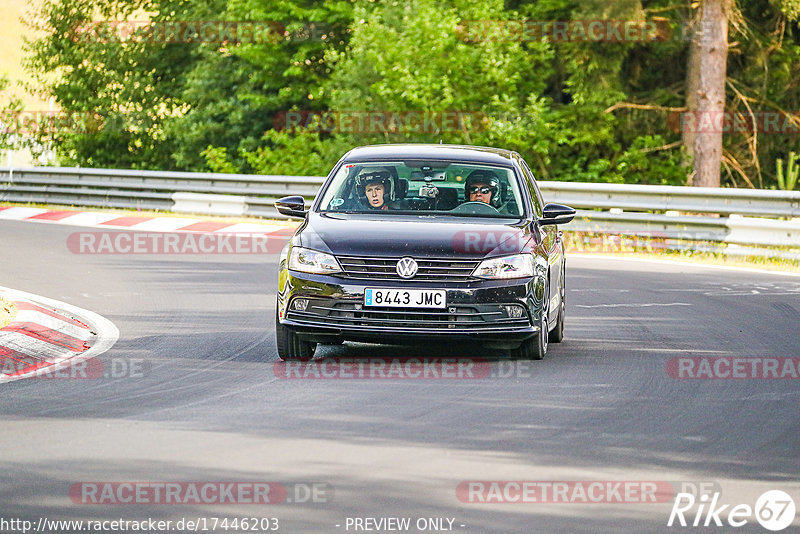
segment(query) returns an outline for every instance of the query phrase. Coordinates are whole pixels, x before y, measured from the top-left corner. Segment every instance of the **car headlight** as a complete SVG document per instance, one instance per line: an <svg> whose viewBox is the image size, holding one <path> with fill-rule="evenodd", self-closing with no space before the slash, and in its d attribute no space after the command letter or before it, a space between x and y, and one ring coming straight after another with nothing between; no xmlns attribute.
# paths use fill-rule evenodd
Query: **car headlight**
<svg viewBox="0 0 800 534"><path fill-rule="evenodd" d="M489 259L482 261L473 273L473 276L488 279L505 279L530 277L534 276L534 264L531 256L524 254Z"/></svg>
<svg viewBox="0 0 800 534"><path fill-rule="evenodd" d="M289 259L288 268L291 270L315 274L324 274L341 272L341 268L333 255L326 253L300 247L294 247L291 251Z"/></svg>

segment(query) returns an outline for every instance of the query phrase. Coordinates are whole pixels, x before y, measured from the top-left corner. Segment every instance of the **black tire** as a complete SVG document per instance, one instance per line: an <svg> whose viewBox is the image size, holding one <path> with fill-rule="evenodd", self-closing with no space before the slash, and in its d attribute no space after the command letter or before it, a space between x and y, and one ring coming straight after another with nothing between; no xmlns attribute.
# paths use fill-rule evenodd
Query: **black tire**
<svg viewBox="0 0 800 534"><path fill-rule="evenodd" d="M316 343L304 341L294 332L289 328L281 325L276 316L276 337L278 354L280 359L284 361L307 361L312 359L316 348Z"/></svg>
<svg viewBox="0 0 800 534"><path fill-rule="evenodd" d="M549 342L555 343L559 343L563 340L564 336L565 308L565 270L562 265L561 277L560 279L559 290L560 296L559 309L556 326L549 334Z"/></svg>
<svg viewBox="0 0 800 534"><path fill-rule="evenodd" d="M517 360L543 360L546 354L548 344L547 315L546 311L541 312L540 327L540 333L537 335L524 341L518 348L511 350L511 358Z"/></svg>

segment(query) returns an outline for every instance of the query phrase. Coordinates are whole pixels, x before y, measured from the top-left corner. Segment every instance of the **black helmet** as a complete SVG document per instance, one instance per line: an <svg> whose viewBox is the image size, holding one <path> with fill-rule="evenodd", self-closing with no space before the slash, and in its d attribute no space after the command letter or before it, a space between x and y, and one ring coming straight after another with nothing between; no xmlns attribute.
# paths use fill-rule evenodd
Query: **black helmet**
<svg viewBox="0 0 800 534"><path fill-rule="evenodd" d="M486 184L491 190L490 204L495 207L499 207L501 202L500 196L500 180L494 172L487 170L479 169L470 173L466 180L465 187L465 198L469 201L470 191L474 184Z"/></svg>
<svg viewBox="0 0 800 534"><path fill-rule="evenodd" d="M389 202L392 198L394 193L393 182L391 174L388 170L379 169L363 170L356 178L356 182L357 192L360 200L366 201L366 186L372 184L381 184L384 189L383 199L385 204Z"/></svg>

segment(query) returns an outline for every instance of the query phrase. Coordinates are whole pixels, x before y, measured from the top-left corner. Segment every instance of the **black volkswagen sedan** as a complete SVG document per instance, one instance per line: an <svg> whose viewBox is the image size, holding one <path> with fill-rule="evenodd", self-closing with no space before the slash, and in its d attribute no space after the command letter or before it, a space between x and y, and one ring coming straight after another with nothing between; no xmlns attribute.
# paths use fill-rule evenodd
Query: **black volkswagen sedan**
<svg viewBox="0 0 800 534"><path fill-rule="evenodd" d="M556 225L571 221L576 211L564 205L545 204L530 168L517 152L485 147L407 144L370 146L352 149L335 165L308 212L301 196L286 197L274 203L281 214L306 219L283 249L280 259L276 319L277 352L282 360L306 360L312 358L317 344L350 341L382 343L419 343L430 339L477 342L489 347L509 350L514 358L543 359L549 342L562 341L565 316L565 266L564 245Z"/></svg>

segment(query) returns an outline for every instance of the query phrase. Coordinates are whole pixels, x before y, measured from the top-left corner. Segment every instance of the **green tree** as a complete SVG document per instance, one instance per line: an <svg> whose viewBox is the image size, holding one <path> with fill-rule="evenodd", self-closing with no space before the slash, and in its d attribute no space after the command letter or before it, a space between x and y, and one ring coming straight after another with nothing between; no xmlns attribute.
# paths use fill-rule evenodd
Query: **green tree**
<svg viewBox="0 0 800 534"><path fill-rule="evenodd" d="M180 152L182 166L200 167L211 152L204 151L209 147L226 147L225 161L243 171L264 172L270 170L253 157L270 149L283 150L282 142L288 138L267 132L284 127L280 122L288 109L321 110L327 109L328 96L323 89L332 72L332 67L326 59L326 51L343 49L348 41L353 7L350 1L312 2L295 2L264 0L231 0L224 14L226 20L253 21L281 30L270 32L272 38L257 42L243 42L230 47L223 54L215 53L197 65L188 78L183 100L190 104L190 111L173 125L174 134L185 142Z"/></svg>
<svg viewBox="0 0 800 534"><path fill-rule="evenodd" d="M202 3L173 0L105 0L99 4L85 0L46 0L40 15L29 23L45 36L29 44L27 66L37 75L47 95L53 96L64 112L93 112L103 117L103 127L96 133L53 132L47 140L57 147L61 163L91 166L200 170L207 168L203 150L210 145L226 147L238 168L247 169L247 159L239 153L243 149L255 149L279 111L308 101L331 70L324 65L324 53L329 47L345 45L350 2L329 2L323 7L303 7L291 2L259 0L227 3L223 0ZM266 38L253 43L240 37L239 42L205 42L200 38L159 39L151 37L152 28L139 27L131 39L119 40L119 33L91 22L123 20L140 17L146 11L154 24L225 20L229 22L251 21L263 31L286 25L286 34L273 32ZM323 37L310 28L309 21L324 21L337 29Z"/></svg>
<svg viewBox="0 0 800 534"><path fill-rule="evenodd" d="M698 50L690 45L698 5L664 0L624 0L611 3L598 0L463 0L391 2L344 0L321 3L308 0L214 0L208 3L172 0L47 0L36 24L45 36L30 44L28 64L64 112L98 113L104 120L98 132L53 132L43 143L56 148L62 163L96 166L251 172L274 174L323 174L351 146L389 142L445 142L499 146L520 150L541 179L668 184L686 184L694 143L680 127L680 117L695 91L687 75ZM758 120L759 112L772 111L800 126L791 112L800 108L800 34L797 23L800 0L753 0L731 3L725 105L730 112ZM159 22L194 20L253 21L280 28L263 41L189 42L115 41L101 35L89 40L74 31L85 21L128 18L143 11ZM776 187L775 160L797 149L797 135L768 135L756 130L727 132L722 138L723 185ZM327 128L313 122L296 127L286 124L287 111L325 120L357 111L395 113L468 112L473 120L460 128L372 131ZM660 24L657 40L521 39L508 29L522 19L541 21L625 20Z"/></svg>
<svg viewBox="0 0 800 534"><path fill-rule="evenodd" d="M274 159L274 152L289 150L291 136L313 141L309 165L304 164L304 153L294 153L299 165L315 169L315 174L325 173L341 154L341 147L388 142L438 142L480 144L505 144L499 134L517 135L520 131L516 123L526 120L526 105L537 114L539 105L538 95L545 89L541 69L548 70L549 48L543 43L531 43L526 49L518 43L494 40L471 42L463 27L463 21L507 18L515 13L504 11L502 1L465 2L436 2L432 0L413 0L406 3L359 5L354 12L350 44L346 50L329 49L324 60L335 68L330 80L320 87L319 94L326 97L332 114L354 115L359 112L397 113L400 117L410 112L419 112L435 118L449 112L464 119L460 128L401 127L395 131L341 129L333 132L312 127L280 135L268 134L271 146L264 147L250 157L251 162ZM534 147L545 150L541 143L534 143ZM296 143L302 150L306 142ZM326 145L338 149L327 151Z"/></svg>
<svg viewBox="0 0 800 534"><path fill-rule="evenodd" d="M19 114L23 110L23 105L21 101L18 97L11 95L4 95L9 87L10 83L7 74L0 74L0 96L2 96L2 100L0 100L0 153L10 150L15 150L21 147L18 124Z"/></svg>
<svg viewBox="0 0 800 534"><path fill-rule="evenodd" d="M212 12L212 4L204 4L200 7L175 0L150 1L106 0L99 2L84 0L45 0L40 17L30 22L33 27L44 32L44 36L28 45L27 67L38 77L47 96L52 96L63 113L98 113L104 121L98 132L53 132L48 140L56 147L62 163L88 166L175 169L171 156L175 148L175 140L165 136L164 123L183 112L184 104L180 98L185 77L200 58L199 44L173 43L147 37L147 28L138 27L135 38L124 40L108 26L95 22L125 20L144 10L151 13L153 21L192 20Z"/></svg>

